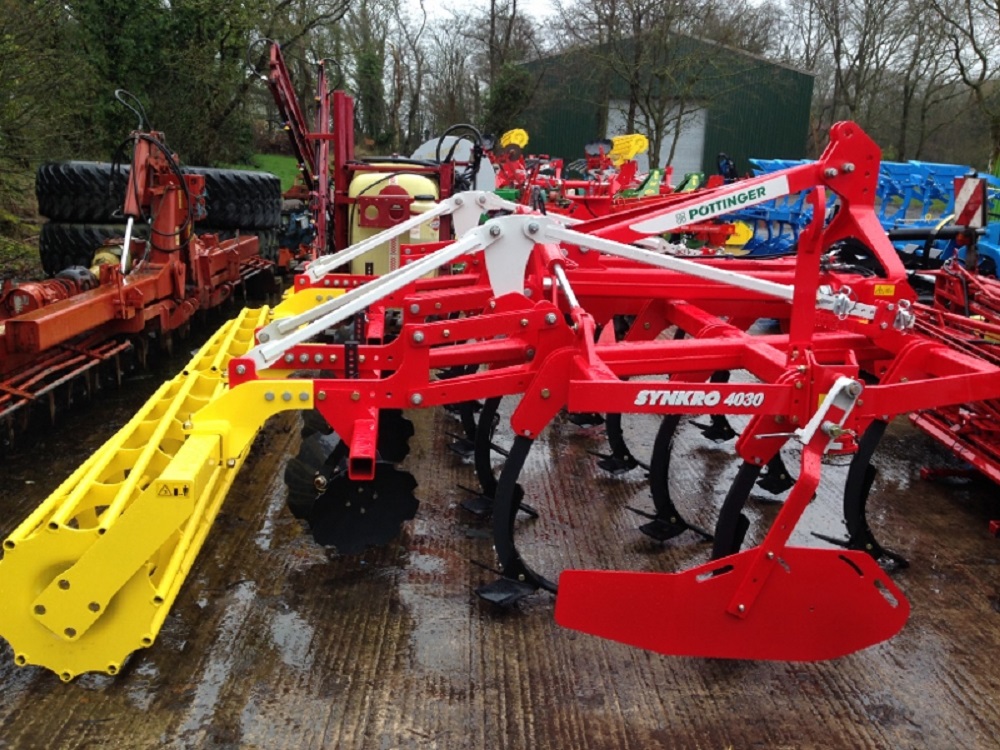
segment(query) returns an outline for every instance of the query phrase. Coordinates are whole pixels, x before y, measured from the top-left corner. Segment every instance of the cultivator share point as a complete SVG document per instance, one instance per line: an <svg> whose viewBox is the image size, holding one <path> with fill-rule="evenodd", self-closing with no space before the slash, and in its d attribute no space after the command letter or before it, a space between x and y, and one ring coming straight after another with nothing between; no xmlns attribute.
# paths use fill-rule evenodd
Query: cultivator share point
<svg viewBox="0 0 1000 750"><path fill-rule="evenodd" d="M390 539L417 511L416 480L404 469L410 426L401 410L458 404L474 453L482 511L490 512L500 578L477 591L485 600L505 605L541 589L556 592L556 618L564 626L664 653L733 658L812 660L844 655L892 637L908 619L909 603L872 556L871 535L848 539L846 549L789 547L788 540L816 490L826 452L871 456L857 445L898 413L1000 397L1000 371L995 363L922 333L906 275L873 211L880 151L856 125L839 123L820 161L586 222L538 214L485 193L459 194L350 249L313 261L278 310L264 310L227 327L148 410L86 463L6 540L0 582L11 595L0 616L0 632L12 645L18 664L41 664L68 679L85 670L116 672L132 650L151 645L258 427L277 410L306 410L303 451L287 465L290 505L319 541L347 554ZM515 541L517 512L527 508L518 480L535 440L563 409L590 422L605 413L612 450L606 466L617 473L641 465L624 443L621 416L635 413L663 417L648 467L654 506L642 530L660 540L692 530L713 541L710 561L677 574L575 569L548 576L534 570ZM713 256L674 258L660 234L776 195L805 192L814 209L794 257L760 261ZM674 432L683 415L707 415L706 430L720 442L733 438L741 465L711 533L688 524L667 490ZM394 238L409 237L419 222L452 217L456 240L403 246L401 267L371 278L333 272ZM768 481L790 483L787 499L760 545L742 550L748 523L742 508L766 466ZM497 405L508 396L519 396L510 418L514 439L498 478L490 468ZM802 445L794 480L777 456L788 440ZM846 503L848 528L866 528L863 502ZM862 269L843 248L861 246L872 256ZM727 415L745 415L750 421L737 435ZM838 195L838 209L826 220L827 190Z"/></svg>

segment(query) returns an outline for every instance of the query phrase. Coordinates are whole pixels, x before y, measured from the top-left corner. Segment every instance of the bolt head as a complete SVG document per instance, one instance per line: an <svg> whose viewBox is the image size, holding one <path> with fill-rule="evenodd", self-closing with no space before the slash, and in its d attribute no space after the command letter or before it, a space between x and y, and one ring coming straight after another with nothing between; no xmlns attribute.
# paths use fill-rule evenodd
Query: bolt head
<svg viewBox="0 0 1000 750"><path fill-rule="evenodd" d="M554 324L556 322L557 318L555 314L550 312L545 316L545 322L550 325Z"/></svg>
<svg viewBox="0 0 1000 750"><path fill-rule="evenodd" d="M490 227L489 232L490 236L495 238L501 234L501 230L499 226L494 225Z"/></svg>
<svg viewBox="0 0 1000 750"><path fill-rule="evenodd" d="M416 331L413 335L412 339L416 343L420 343L424 341L425 335L420 331Z"/></svg>
<svg viewBox="0 0 1000 750"><path fill-rule="evenodd" d="M415 314L419 312L420 308L419 309L419 305L414 303L410 305L409 310L411 314Z"/></svg>
<svg viewBox="0 0 1000 750"><path fill-rule="evenodd" d="M412 404L416 406L421 404L423 400L422 395L418 393L416 393L411 396L410 400Z"/></svg>
<svg viewBox="0 0 1000 750"><path fill-rule="evenodd" d="M247 369L245 365L240 364L236 366L235 370L238 375L242 375L246 374L246 369Z"/></svg>
<svg viewBox="0 0 1000 750"><path fill-rule="evenodd" d="M360 400L360 393L357 391L355 391L351 393L350 398L351 400L356 402Z"/></svg>

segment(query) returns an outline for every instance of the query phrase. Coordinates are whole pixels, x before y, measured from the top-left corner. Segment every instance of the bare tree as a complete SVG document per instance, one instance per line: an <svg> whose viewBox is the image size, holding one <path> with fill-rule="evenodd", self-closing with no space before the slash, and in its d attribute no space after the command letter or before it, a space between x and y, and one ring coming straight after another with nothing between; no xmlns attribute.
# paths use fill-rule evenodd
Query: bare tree
<svg viewBox="0 0 1000 750"><path fill-rule="evenodd" d="M930 5L937 16L946 27L947 38L952 59L957 66L962 83L968 90L977 108L986 118L990 135L989 152L989 168L995 169L1000 160L1000 2L996 0L930 0Z"/></svg>

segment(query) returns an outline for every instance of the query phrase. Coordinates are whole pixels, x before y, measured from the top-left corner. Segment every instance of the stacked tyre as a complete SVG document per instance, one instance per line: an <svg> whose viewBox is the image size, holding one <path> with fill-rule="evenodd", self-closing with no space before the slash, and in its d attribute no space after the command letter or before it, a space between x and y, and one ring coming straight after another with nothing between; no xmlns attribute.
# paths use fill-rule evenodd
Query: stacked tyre
<svg viewBox="0 0 1000 750"><path fill-rule="evenodd" d="M42 228L39 244L42 267L51 276L70 266L78 265L89 266L96 250L109 239L125 236L125 225L121 210L124 200L128 171L128 166L115 170L109 162L67 161L42 164L36 174L36 193L40 213L49 220ZM186 167L182 172L204 176L206 188L206 219L195 226L196 234L213 233L225 239L241 234L253 234L259 236L261 257L277 259L277 231L280 226L282 198L279 179L273 174L238 170ZM145 225L137 224L133 229L135 236L146 238L149 233Z"/></svg>

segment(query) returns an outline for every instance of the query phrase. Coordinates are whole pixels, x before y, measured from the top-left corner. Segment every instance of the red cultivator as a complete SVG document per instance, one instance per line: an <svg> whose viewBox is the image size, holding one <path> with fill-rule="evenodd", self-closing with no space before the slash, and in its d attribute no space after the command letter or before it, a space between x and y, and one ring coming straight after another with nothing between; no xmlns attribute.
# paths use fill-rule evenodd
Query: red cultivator
<svg viewBox="0 0 1000 750"><path fill-rule="evenodd" d="M565 570L559 579L556 615L562 625L669 654L799 660L831 658L886 640L906 623L909 603L874 559L889 554L875 542L864 518L867 461L887 421L899 413L1000 397L1000 372L994 363L922 333L905 272L872 211L880 152L855 124L840 123L820 161L698 194L668 207L642 208L582 224L528 213L498 216L477 227L478 214L501 206L495 195L463 194L348 251L318 260L296 282L298 290L316 289L318 307L259 329L257 346L229 363L230 387L312 370L311 397L326 424L312 422L305 452L288 467L294 513L307 520L317 540L349 553L391 538L417 510L413 478L392 464L406 456L404 408L457 404L465 424L475 425L473 403L485 399L477 429L470 429L483 500L491 511L501 578L477 591L486 600L505 605L556 583L529 567L515 544L515 516L526 507L517 480L537 436L558 413L609 412L610 466L636 466L619 430L621 413L664 415L649 467L655 511L641 530L661 540L690 529L665 490L673 435L681 416L707 414L725 439L725 415L750 415L734 447L743 462L715 525L714 540L711 562L677 574ZM808 190L815 220L801 238L796 257L782 260L684 259L663 254L660 235L741 207ZM791 547L787 542L818 484L825 452L855 453L845 494L850 549ZM740 551L748 523L741 510L764 467L778 466L778 451L789 439L802 445L801 466L784 506L760 546ZM387 239L445 214L453 214L459 240L412 248L407 265L359 286L357 277L329 273ZM520 395L510 421L516 436L498 480L489 469L493 421L501 397ZM826 189L839 195L839 210L825 223ZM221 418L210 405L197 414L194 428ZM352 290L323 302L322 289ZM761 319L773 322L767 334L750 328ZM751 378L729 383L730 371L745 371Z"/></svg>
<svg viewBox="0 0 1000 750"><path fill-rule="evenodd" d="M564 626L668 654L731 658L812 660L837 657L886 640L906 624L909 603L879 563L906 563L875 540L864 513L874 474L869 462L891 417L908 411L949 415L954 405L1000 399L1000 369L989 349L997 326L916 306L904 271L872 209L880 155L874 143L852 123L840 123L820 161L693 195L667 206L642 206L588 222L537 214L487 193L460 193L344 251L313 260L279 308L245 312L218 332L188 367L4 540L0 585L10 601L0 612L0 634L10 643L17 665L42 664L68 680L87 670L118 674L131 651L151 645L264 419L283 410L307 409L301 453L286 465L290 510L307 523L316 541L348 555L390 540L418 510L415 479L401 467L413 429L401 410L449 404L462 418L482 493L468 507L490 515L500 578L476 590L484 600L506 606L541 589L556 593L556 619ZM648 469L653 507L639 531L661 542L690 531L713 542L710 561L676 574L578 569L547 576L530 566L515 541L518 514L540 515L549 509L529 506L518 480L539 434L562 410L584 423L605 412L610 451L597 464L617 475L641 465ZM662 235L741 207L805 191L814 211L794 257L764 261L720 257L674 258ZM734 439L740 465L710 534L685 520L668 491L675 435L684 415L708 415L707 436L719 443ZM843 496L848 538L832 547L795 547L788 541L815 493L827 453L852 456ZM458 240L400 247L401 266L377 278L332 272L431 222L453 223ZM755 485L789 494L760 544L743 550L749 523L743 509ZM650 459L642 465L625 444L622 415L661 416ZM957 274L939 287L965 311L985 317L988 292ZM500 399L518 396L509 421L515 438L508 451L492 445ZM778 453L790 441L802 447L797 473L788 471ZM940 330L944 319L971 334L958 343ZM827 189L838 195L837 211L826 221ZM493 475L492 453L507 456L499 477ZM952 278L970 285L964 297L946 285ZM729 414L750 420L737 435Z"/></svg>

